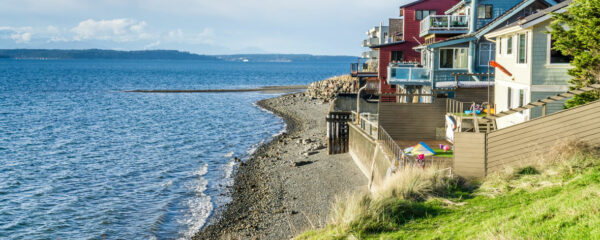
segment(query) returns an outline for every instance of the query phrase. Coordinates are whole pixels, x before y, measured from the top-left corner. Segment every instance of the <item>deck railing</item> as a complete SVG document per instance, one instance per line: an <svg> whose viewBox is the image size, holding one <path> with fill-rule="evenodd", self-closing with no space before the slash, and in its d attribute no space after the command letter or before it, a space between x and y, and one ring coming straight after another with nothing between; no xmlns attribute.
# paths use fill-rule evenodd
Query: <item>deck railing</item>
<svg viewBox="0 0 600 240"><path fill-rule="evenodd" d="M366 133L375 139L379 138L378 137L378 114L365 113L361 113L360 116L359 127ZM357 115L355 111L353 111L352 114L352 121L356 123L356 115Z"/></svg>
<svg viewBox="0 0 600 240"><path fill-rule="evenodd" d="M379 127L378 132L378 139L392 156L393 164L398 166L398 168L402 168L408 166L415 166L416 162L407 155L404 151L391 136L387 132L383 127Z"/></svg>
<svg viewBox="0 0 600 240"><path fill-rule="evenodd" d="M454 30L468 30L469 26L469 16L465 15L431 15L424 18L420 23L420 32L421 36L426 34L432 30L445 30L449 31Z"/></svg>

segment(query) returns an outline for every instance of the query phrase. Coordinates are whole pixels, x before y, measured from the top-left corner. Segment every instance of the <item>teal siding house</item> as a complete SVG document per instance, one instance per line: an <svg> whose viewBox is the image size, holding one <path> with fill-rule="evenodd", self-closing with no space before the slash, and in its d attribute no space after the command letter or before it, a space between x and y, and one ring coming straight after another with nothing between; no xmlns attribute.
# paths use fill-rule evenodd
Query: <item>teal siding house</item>
<svg viewBox="0 0 600 240"><path fill-rule="evenodd" d="M421 51L423 68L428 69L430 73L431 89L450 89L462 86L488 86L487 82L493 82L495 78L484 75L496 72L488 63L495 58L497 47L494 41L487 40L484 35L492 31L506 26L541 10L557 4L555 0L464 0L446 12L449 20L447 26L457 22L452 20L454 16L467 16L469 27L464 29L464 33L458 35L451 32L437 31L427 36L425 43L415 48L417 51ZM454 75L458 73L469 74L481 74L485 76L460 76L458 84Z"/></svg>
<svg viewBox="0 0 600 240"><path fill-rule="evenodd" d="M572 59L563 55L559 52L551 49L553 41L548 31L552 20L551 13L556 12L564 12L570 4L570 0L543 10L507 26L500 28L485 35L487 39L494 41L497 47L496 54L496 61L512 74L512 77L501 71L496 71L495 103L498 111L503 111L558 94L569 90L569 81L571 77L566 72L572 67L570 63ZM536 108L534 109L500 118L497 122L500 128L509 126L542 116L542 109ZM549 103L545 112L548 114L562 110L564 101Z"/></svg>

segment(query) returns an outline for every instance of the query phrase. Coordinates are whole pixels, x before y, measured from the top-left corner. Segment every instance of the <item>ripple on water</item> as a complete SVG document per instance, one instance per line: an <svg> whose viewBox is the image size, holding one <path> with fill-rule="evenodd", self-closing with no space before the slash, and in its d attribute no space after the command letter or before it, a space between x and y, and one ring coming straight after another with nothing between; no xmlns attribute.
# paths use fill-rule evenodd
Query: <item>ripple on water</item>
<svg viewBox="0 0 600 240"><path fill-rule="evenodd" d="M190 94L144 94L122 93L119 89L160 88L217 88L271 85L304 84L334 74L331 70L322 70L322 64L275 64L257 65L251 68L233 63L211 63L156 61L0 61L0 150L0 239L102 239L157 239L188 238L205 224L212 211L228 201L226 186L231 185L235 165L232 156L247 157L263 142L284 129L283 121L274 116L253 106L254 102L270 96L258 93ZM346 71L345 64L339 66L339 72ZM221 78L213 79L218 73Z"/></svg>

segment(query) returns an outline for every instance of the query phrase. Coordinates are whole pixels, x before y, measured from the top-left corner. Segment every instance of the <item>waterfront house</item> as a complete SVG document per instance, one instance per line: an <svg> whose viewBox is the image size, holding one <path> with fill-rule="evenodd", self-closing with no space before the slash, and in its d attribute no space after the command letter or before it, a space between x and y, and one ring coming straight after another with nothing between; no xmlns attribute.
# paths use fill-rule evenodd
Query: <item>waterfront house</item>
<svg viewBox="0 0 600 240"><path fill-rule="evenodd" d="M361 54L361 56L356 63L351 63L351 77L358 77L359 85L360 87L365 86L367 87L366 92L372 94L378 93L377 92L378 87L377 72L379 53L376 49L370 49L371 46L384 44L390 41L389 34L389 26L384 26L382 21L379 26L376 26L368 30L366 34L367 38L362 41L362 47L367 48L367 50Z"/></svg>
<svg viewBox="0 0 600 240"><path fill-rule="evenodd" d="M556 4L554 0L463 0L444 13L447 15L426 19L420 23L420 36L425 37L425 43L415 48L421 52L421 60L422 68L416 68L390 67L390 81L399 83L426 75L415 75L405 74L405 72L424 72L429 74L429 80L420 91L421 93L441 89L451 90L446 93L451 99L454 93L452 89L459 85L458 81L492 82L494 69L489 65L490 60L494 60L496 47L494 43L484 38L485 34L514 22L519 19Z"/></svg>
<svg viewBox="0 0 600 240"><path fill-rule="evenodd" d="M397 92L395 84L388 83L388 68L390 64L409 63L418 64L421 59L420 52L414 50L413 48L424 42L424 38L420 36L420 31L419 24L422 20L443 12L447 10L456 4L459 0L418 0L399 6L399 18L389 18L389 40L379 44L368 46L374 51L378 52L378 69L379 93L393 93ZM380 101L395 101L395 97L382 97Z"/></svg>
<svg viewBox="0 0 600 240"><path fill-rule="evenodd" d="M505 27L496 30L485 35L486 38L495 41L496 47L496 61L506 69L508 73L497 70L496 75L495 102L498 110L502 111L522 106L530 102L546 98L569 90L569 82L570 77L567 73L568 69L572 67L569 63L572 59L563 55L558 51L552 50L552 36L548 32L552 21L551 12L564 12L569 5L571 1L569 0L531 15ZM506 127L542 116L543 114L541 107L497 119L498 128ZM546 115L563 109L564 100L547 104L545 109Z"/></svg>

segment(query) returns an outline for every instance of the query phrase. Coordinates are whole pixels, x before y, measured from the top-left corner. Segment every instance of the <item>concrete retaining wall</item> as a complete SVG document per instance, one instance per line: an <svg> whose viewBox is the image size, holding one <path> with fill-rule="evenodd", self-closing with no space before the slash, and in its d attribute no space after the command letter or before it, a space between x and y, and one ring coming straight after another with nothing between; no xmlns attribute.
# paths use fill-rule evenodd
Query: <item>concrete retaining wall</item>
<svg viewBox="0 0 600 240"><path fill-rule="evenodd" d="M349 124L349 152L355 162L359 168L364 173L365 177L369 178L371 174L371 168L372 160L375 154L376 142L369 136L362 131L359 127L354 124Z"/></svg>
<svg viewBox="0 0 600 240"><path fill-rule="evenodd" d="M349 143L350 147L349 151L354 161L368 179L370 183L370 187L381 185L387 176L388 170L393 166L387 153L383 150L383 146L376 141L371 137L363 132L359 127L354 124L349 124L350 128L350 136Z"/></svg>

